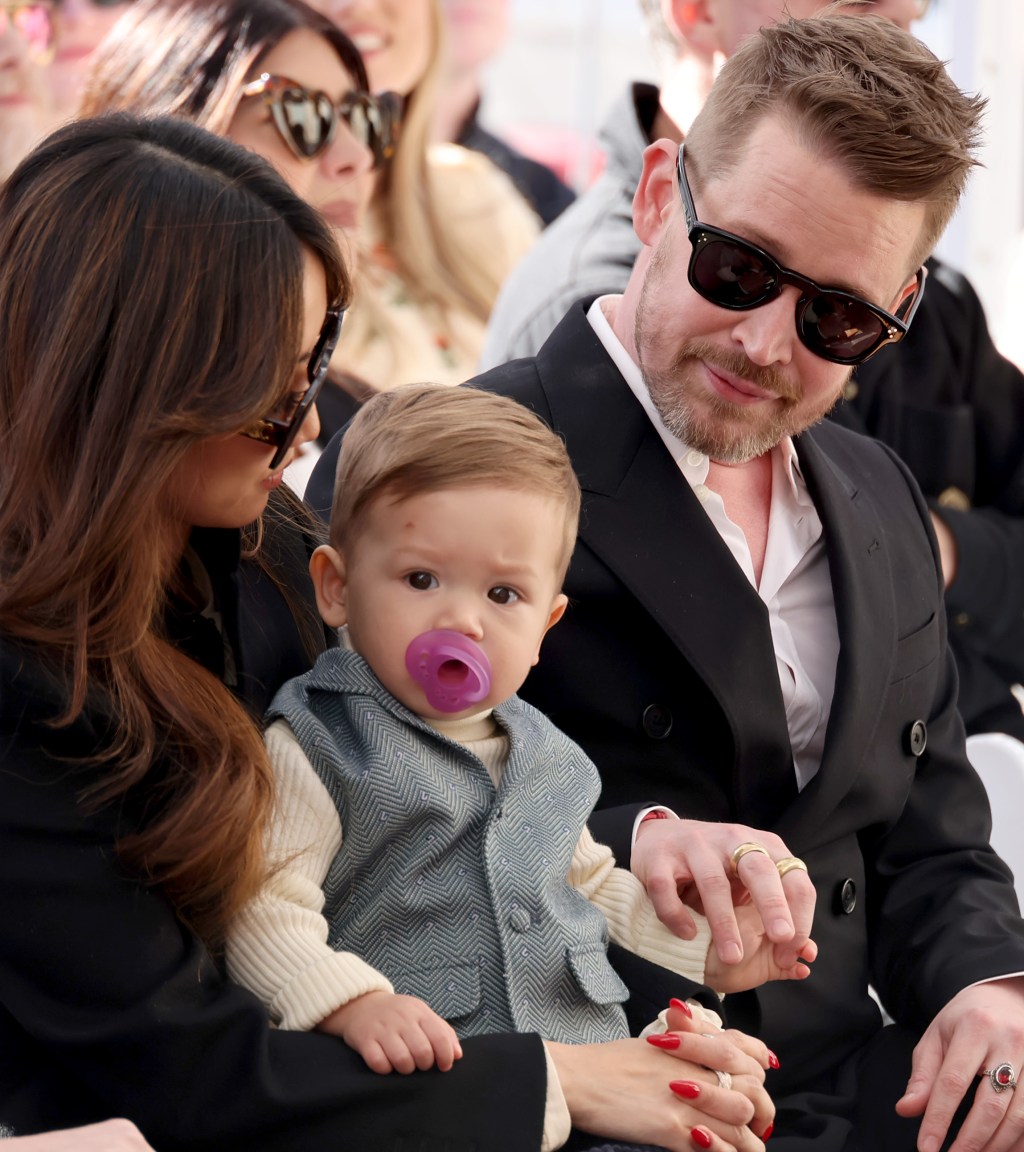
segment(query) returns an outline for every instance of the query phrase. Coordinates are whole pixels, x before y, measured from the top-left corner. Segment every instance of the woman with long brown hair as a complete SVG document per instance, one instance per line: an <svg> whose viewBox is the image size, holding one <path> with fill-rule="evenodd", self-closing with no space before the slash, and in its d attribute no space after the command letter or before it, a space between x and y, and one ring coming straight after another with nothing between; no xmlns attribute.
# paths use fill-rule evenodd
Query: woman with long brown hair
<svg viewBox="0 0 1024 1152"><path fill-rule="evenodd" d="M316 432L315 401L349 296L349 282L330 229L262 160L181 120L120 117L70 123L29 155L0 192L0 781L0 1126L18 1136L125 1115L160 1152L209 1148L271 1152L420 1147L536 1152L546 1131L562 1140L570 1117L587 1130L660 1143L670 1148L759 1149L745 1124L772 1112L761 1087L767 1050L751 1041L756 1061L722 1039L690 1035L681 1021L676 1063L639 1040L567 1048L526 1035L475 1038L456 1068L443 1075L377 1077L335 1037L274 1031L254 998L227 982L216 957L225 922L263 874L261 844L273 795L258 727L242 705L250 651L237 637L239 533L262 515L298 442ZM721 1089L700 1063L734 1070L734 1090ZM674 1097L667 1081L682 1074L691 1090Z"/></svg>

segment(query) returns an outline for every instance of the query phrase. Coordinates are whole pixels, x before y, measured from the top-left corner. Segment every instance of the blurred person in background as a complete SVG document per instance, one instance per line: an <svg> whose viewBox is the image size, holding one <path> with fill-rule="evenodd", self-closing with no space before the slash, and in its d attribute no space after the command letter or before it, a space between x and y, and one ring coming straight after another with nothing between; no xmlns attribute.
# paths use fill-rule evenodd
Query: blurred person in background
<svg viewBox="0 0 1024 1152"><path fill-rule="evenodd" d="M1024 741L1024 582L1019 578L1024 565L1024 375L995 348L978 295L965 277L933 257L928 283L911 332L898 346L858 367L829 419L884 441L902 457L927 497L942 555L949 634L960 677L959 705L969 736L999 731ZM641 246L632 226L631 203L641 172L643 148L660 137L680 141L702 105L719 68L747 37L786 14L800 19L825 11L819 0L639 0L663 65L661 89L637 82L612 109L601 134L608 161L604 174L543 236L507 281L494 311L482 359L484 368L535 353L573 302L580 298L622 291ZM838 5L848 16L880 15L906 31L927 9L927 0L881 0Z"/></svg>
<svg viewBox="0 0 1024 1152"><path fill-rule="evenodd" d="M351 269L356 258L354 236L365 216L373 185L372 169L388 160L398 102L371 96L362 61L353 43L326 18L299 0L139 0L98 55L82 110L85 116L115 110L178 115L255 150L274 165L299 195L319 211L335 229ZM371 389L335 364L318 401L323 442L350 418ZM289 467L287 481L300 492L317 453L310 450Z"/></svg>
<svg viewBox="0 0 1024 1152"><path fill-rule="evenodd" d="M483 90L483 73L488 63L500 53L507 37L508 0L442 0L446 37L444 76L434 121L435 137L482 153L507 174L546 226L550 224L575 198L575 193L546 165L524 154L483 127L479 119Z"/></svg>
<svg viewBox="0 0 1024 1152"><path fill-rule="evenodd" d="M355 303L346 322L346 337L335 358L345 369L380 390L419 379L456 384L475 371L491 309L504 278L537 239L539 220L509 179L481 154L450 144L431 143L444 57L442 13L439 0L314 0L314 6L337 23L352 39L363 55L373 92L394 91L404 98L402 124L394 156L377 177L366 228L362 230Z"/></svg>
<svg viewBox="0 0 1024 1152"><path fill-rule="evenodd" d="M4 181L20 160L55 124L54 109L46 81L45 67L53 55L54 44L53 11L48 3L4 3L0 4L0 182Z"/></svg>
<svg viewBox="0 0 1024 1152"><path fill-rule="evenodd" d="M131 0L53 0L53 15L56 38L56 48L49 72L49 80L54 101L62 119L68 119L76 113L94 53L125 10L131 6Z"/></svg>

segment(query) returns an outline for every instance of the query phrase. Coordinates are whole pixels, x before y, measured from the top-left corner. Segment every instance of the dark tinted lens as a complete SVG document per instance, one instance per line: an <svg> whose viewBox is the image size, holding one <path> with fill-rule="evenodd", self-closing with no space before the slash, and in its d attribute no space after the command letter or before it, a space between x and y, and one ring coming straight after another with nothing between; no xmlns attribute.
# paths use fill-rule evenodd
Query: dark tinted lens
<svg viewBox="0 0 1024 1152"><path fill-rule="evenodd" d="M338 107L338 111L356 138L373 153L375 165L379 166L393 155L396 119L394 99L391 92L376 96L360 91L351 91L344 96Z"/></svg>
<svg viewBox="0 0 1024 1152"><path fill-rule="evenodd" d="M777 291L776 270L759 256L755 251L723 238L698 239L691 265L691 281L696 290L710 301L726 308L740 309L757 306L774 296Z"/></svg>
<svg viewBox="0 0 1024 1152"><path fill-rule="evenodd" d="M801 338L810 349L838 362L856 362L867 356L887 333L887 327L881 318L860 302L826 294L820 294L810 298L800 311L797 320Z"/></svg>
<svg viewBox="0 0 1024 1152"><path fill-rule="evenodd" d="M278 94L275 104L281 126L293 142L297 151L303 156L313 159L330 142L335 121L335 113L329 97L322 93L313 94L299 88L286 88Z"/></svg>

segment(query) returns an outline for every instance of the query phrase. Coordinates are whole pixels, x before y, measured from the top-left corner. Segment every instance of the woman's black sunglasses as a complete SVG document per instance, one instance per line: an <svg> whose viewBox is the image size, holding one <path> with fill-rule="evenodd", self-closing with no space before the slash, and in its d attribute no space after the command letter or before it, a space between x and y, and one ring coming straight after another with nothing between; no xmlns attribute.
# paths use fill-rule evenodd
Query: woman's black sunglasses
<svg viewBox="0 0 1024 1152"><path fill-rule="evenodd" d="M329 311L322 329L311 352L307 367L308 387L297 404L288 404L284 418L279 414L258 420L241 432L243 436L277 447L268 467L272 471L281 464L326 381L329 365L340 335L345 310L339 309Z"/></svg>
<svg viewBox="0 0 1024 1152"><path fill-rule="evenodd" d="M277 131L294 154L301 159L312 159L325 151L335 135L339 120L343 120L357 140L372 151L375 168L384 165L393 155L401 116L402 100L394 92L375 94L354 90L347 93L336 103L324 92L310 90L287 78L265 73L242 89L242 97L262 96L269 109Z"/></svg>
<svg viewBox="0 0 1024 1152"><path fill-rule="evenodd" d="M917 288L901 304L897 316L854 294L840 289L823 287L808 278L781 266L773 257L759 247L735 235L699 221L684 169L684 147L680 145L677 162L678 181L692 250L688 270L689 283L702 298L722 308L739 311L757 308L777 298L786 284L801 289L795 316L797 333L802 343L814 354L831 362L850 366L862 364L884 345L897 342L905 335L922 299L928 270L923 266L916 272Z"/></svg>

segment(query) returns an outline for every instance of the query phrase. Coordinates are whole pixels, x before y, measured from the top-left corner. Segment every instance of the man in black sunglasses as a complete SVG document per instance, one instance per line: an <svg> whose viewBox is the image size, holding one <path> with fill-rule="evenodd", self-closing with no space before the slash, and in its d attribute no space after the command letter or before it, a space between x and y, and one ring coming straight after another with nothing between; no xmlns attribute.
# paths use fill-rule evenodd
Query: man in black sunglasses
<svg viewBox="0 0 1024 1152"><path fill-rule="evenodd" d="M982 102L958 91L933 55L909 35L882 20L834 18L780 22L747 40L725 66L681 149L664 139L646 149L632 219L643 248L623 294L575 305L534 359L514 361L475 380L535 408L566 440L585 493L580 536L566 585L571 607L523 693L584 747L601 769L604 792L592 827L646 883L663 919L685 936L688 922L676 893L700 897L724 960L739 955L732 901L750 895L783 962L813 929L820 956L806 986L770 986L725 1004L733 1022L757 1029L781 1061L767 1083L780 1109L773 1148L938 1150L958 1107L962 1147L1018 1148L1024 1126L1024 1097L1014 1091L1024 1055L1024 936L1009 872L990 849L987 799L966 758L953 661L947 648L940 555L927 505L904 464L886 447L821 419L848 386L852 369L901 340L926 288L922 265L955 207L972 164ZM897 1023L883 1029L870 981Z"/></svg>
<svg viewBox="0 0 1024 1152"><path fill-rule="evenodd" d="M1024 562L1024 374L995 349L977 293L962 275L938 261L929 260L930 283L907 340L858 367L828 418L889 443L910 468L928 500L943 556L949 636L960 676L960 709L969 735L998 731L1024 741L1024 582L1019 578ZM641 0L653 39L668 59L661 88L635 83L613 109L601 133L608 160L604 173L554 227L547 230L505 283L491 317L482 363L487 367L536 353L571 303L582 297L622 291L640 247L628 210L640 174L642 149L660 136L679 140L706 96L715 67L756 27L784 15L817 14L822 0ZM921 0L882 0L848 6L848 15L881 15L907 29L926 6Z"/></svg>
<svg viewBox="0 0 1024 1152"><path fill-rule="evenodd" d="M770 1147L789 1152L937 1152L954 1130L961 1149L1019 1150L1024 1129L1024 1094L1015 1091L1024 1056L1024 931L1009 871L989 847L990 815L984 789L967 761L953 658L947 646L940 554L927 505L906 466L883 444L820 419L846 388L854 365L897 348L927 282L920 267L953 211L972 165L983 102L958 91L937 59L913 37L882 20L839 17L778 22L749 39L726 64L681 149L664 139L646 149L631 218L643 247L623 294L575 304L535 358L519 359L473 380L530 406L564 437L584 492L580 533L565 585L570 607L521 693L588 751L602 773L602 798L590 826L644 882L664 923L689 936L685 899L703 905L723 960L741 955L733 902L751 899L784 965L812 932L820 950L811 979L726 998L729 1023L759 1034L779 1058L766 1083L779 1111ZM334 474L328 450L306 493L318 502ZM870 983L895 1021L885 1028Z"/></svg>

